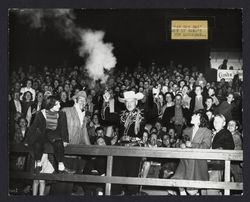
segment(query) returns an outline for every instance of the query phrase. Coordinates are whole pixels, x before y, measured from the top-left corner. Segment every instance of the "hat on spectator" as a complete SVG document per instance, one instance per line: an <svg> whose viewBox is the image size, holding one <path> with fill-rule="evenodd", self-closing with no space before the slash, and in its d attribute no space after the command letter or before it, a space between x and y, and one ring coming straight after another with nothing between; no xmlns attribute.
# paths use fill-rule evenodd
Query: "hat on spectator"
<svg viewBox="0 0 250 202"><path fill-rule="evenodd" d="M77 94L72 97L72 99L76 100L74 99L81 97L87 98L87 95L85 91L79 91Z"/></svg>
<svg viewBox="0 0 250 202"><path fill-rule="evenodd" d="M122 98L118 97L118 100L123 103L127 100L130 99L140 100L143 99L144 95L143 94L139 92L140 93L136 93L133 91L127 91L125 92L124 93L124 98Z"/></svg>

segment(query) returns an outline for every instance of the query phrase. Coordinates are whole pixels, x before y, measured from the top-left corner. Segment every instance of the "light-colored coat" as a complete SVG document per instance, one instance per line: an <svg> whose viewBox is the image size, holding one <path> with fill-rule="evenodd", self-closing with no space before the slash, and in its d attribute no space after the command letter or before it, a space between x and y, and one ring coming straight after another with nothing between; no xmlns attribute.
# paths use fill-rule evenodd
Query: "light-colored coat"
<svg viewBox="0 0 250 202"><path fill-rule="evenodd" d="M173 177L171 178L176 179L199 180L201 180L205 181L209 180L207 160L199 160L185 159L181 159L179 164ZM193 139L191 141L193 128L191 127L192 128L188 128L183 131L183 135L188 135L190 139L192 144L192 148L203 149L209 149L211 145L212 135L210 130L206 128L199 128L195 134Z"/></svg>
<svg viewBox="0 0 250 202"><path fill-rule="evenodd" d="M75 107L74 106L72 107L67 107L62 109L66 114L67 120L67 124L69 136L69 143L72 144L81 144L90 145L90 142L86 126L86 124L84 123L81 125L79 117ZM86 116L83 121L83 122L86 122Z"/></svg>

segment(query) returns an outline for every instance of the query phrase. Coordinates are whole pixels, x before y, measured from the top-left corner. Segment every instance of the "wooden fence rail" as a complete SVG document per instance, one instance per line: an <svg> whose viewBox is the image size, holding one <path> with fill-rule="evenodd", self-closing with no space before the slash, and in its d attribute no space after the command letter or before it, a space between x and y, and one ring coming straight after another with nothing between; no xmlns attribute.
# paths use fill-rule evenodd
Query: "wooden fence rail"
<svg viewBox="0 0 250 202"><path fill-rule="evenodd" d="M78 155L107 156L107 161L106 176L81 175L75 174L76 175L64 174L43 174L35 175L29 172L10 172L10 178L23 179L39 179L61 181L80 182L106 183L105 191L105 195L110 195L111 184L122 184L145 185L155 186L178 187L184 187L204 189L225 189L224 194L229 195L231 190L243 190L243 183L230 182L230 169L231 161L243 161L243 151L235 150L219 150L197 149L164 148L129 147L111 146L99 146L93 145L89 146L81 145L70 145L65 148L65 155ZM160 158L194 159L213 160L221 160L225 161L224 182L201 181L185 180L162 179L152 178L145 178L123 177L112 176L112 172L113 156L147 157ZM10 152L22 153L31 152L31 150L21 145L10 145ZM49 147L45 149L45 153L53 153L53 149Z"/></svg>

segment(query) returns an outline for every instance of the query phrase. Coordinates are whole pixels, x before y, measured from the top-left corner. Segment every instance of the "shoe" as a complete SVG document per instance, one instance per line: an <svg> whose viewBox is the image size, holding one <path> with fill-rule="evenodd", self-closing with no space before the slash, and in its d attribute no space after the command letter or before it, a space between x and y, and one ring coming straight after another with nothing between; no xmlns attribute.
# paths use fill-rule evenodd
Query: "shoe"
<svg viewBox="0 0 250 202"><path fill-rule="evenodd" d="M37 174L35 175L40 174L41 170L42 170L42 166L36 166L34 170L34 174Z"/></svg>
<svg viewBox="0 0 250 202"><path fill-rule="evenodd" d="M61 174L66 174L64 173L70 174L74 174L77 172L75 170L66 168L64 170L60 171L61 170L58 171L60 175Z"/></svg>

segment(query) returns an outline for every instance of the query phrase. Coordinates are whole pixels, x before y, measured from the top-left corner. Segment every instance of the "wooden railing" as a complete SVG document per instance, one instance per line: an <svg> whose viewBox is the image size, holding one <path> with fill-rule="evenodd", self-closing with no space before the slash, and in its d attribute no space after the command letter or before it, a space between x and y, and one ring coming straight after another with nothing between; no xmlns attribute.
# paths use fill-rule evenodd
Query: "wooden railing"
<svg viewBox="0 0 250 202"><path fill-rule="evenodd" d="M243 183L230 182L230 169L231 161L243 161L243 152L238 150L220 150L198 149L163 148L130 147L110 146L97 146L93 145L89 146L81 145L70 145L65 148L65 155L80 155L107 156L107 161L106 176L81 175L77 174L72 175L66 174L43 174L35 175L29 172L10 172L10 178L23 179L37 179L74 182L82 182L105 183L105 195L110 195L111 184L120 184L143 185L157 186L176 187L184 187L204 189L224 189L224 195L230 195L230 190L243 190ZM112 176L112 172L113 156L145 157L161 158L192 159L217 160L221 160L225 161L224 182L203 181L187 180L161 179L154 178L122 177ZM10 152L30 152L30 150L22 145L10 145ZM46 148L46 153L53 153L52 148Z"/></svg>

